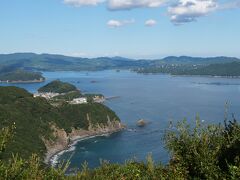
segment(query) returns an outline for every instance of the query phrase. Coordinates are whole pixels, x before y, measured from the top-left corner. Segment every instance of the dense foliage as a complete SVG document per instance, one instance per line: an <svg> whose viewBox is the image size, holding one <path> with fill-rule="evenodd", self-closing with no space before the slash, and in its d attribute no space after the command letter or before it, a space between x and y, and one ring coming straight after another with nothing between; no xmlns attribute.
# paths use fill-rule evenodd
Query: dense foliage
<svg viewBox="0 0 240 180"><path fill-rule="evenodd" d="M66 129L64 131L70 132L72 127L87 129L89 124L88 125L87 116L88 116L93 126L98 124L97 123L107 124L108 118L119 120L115 113L105 106L101 104L97 104L93 103L89 104L73 105L64 104L64 105L56 107L52 106L46 99L38 97L39 98L34 98L32 94L28 93L26 90L15 87L0 87L0 128L6 127L14 124L16 125L15 134L12 140L7 147L5 152L1 154L4 159L11 157L12 153L16 154L17 152L21 157L25 158L29 157L33 153L38 154L42 159L46 151L42 138L48 139L51 138L52 131L49 124L56 124L60 128Z"/></svg>
<svg viewBox="0 0 240 180"><path fill-rule="evenodd" d="M18 156L14 156L7 161L2 161L2 156L0 156L0 176L5 179L84 179L88 180L93 179L99 180L106 179L113 180L117 179L126 180L151 179L155 180L162 179L240 179L240 148L239 144L240 140L240 127L236 120L231 121L224 126L220 125L206 125L202 123L197 119L195 127L192 127L185 122L187 121L179 122L176 126L172 126L168 129L166 131L164 140L171 155L171 159L168 165L163 165L160 163L155 163L149 154L145 163L132 160L126 161L126 164L111 164L106 161L100 161L102 162L100 167L93 169L88 169L87 163L83 164L81 170L76 170L75 174L65 175L69 162L62 163L59 167L55 168L43 166L39 158L35 155L30 156L27 160L23 160ZM0 131L0 155L7 150L8 142L12 141L12 135L14 138L14 128L5 128Z"/></svg>
<svg viewBox="0 0 240 180"><path fill-rule="evenodd" d="M60 93L67 93L73 91L77 91L77 88L73 85L69 83L60 81L61 80L57 80L53 81L42 87L38 89L38 92L44 93L45 92Z"/></svg>
<svg viewBox="0 0 240 180"><path fill-rule="evenodd" d="M188 65L184 64L180 65L173 64L171 65L167 64L159 66L157 66L142 68L135 69L136 72L141 73L147 73L145 74L152 73L165 73L175 75L191 75L218 76L229 76L233 77L236 76L240 76L240 62L232 62L230 63L215 64L205 65Z"/></svg>
<svg viewBox="0 0 240 180"><path fill-rule="evenodd" d="M45 79L41 74L41 73L29 71L22 70L18 69L19 70L16 70L8 72L1 72L0 70L0 81L9 82L24 81L28 82L26 81L43 81Z"/></svg>
<svg viewBox="0 0 240 180"><path fill-rule="evenodd" d="M67 100L65 101L71 101L76 98L82 97L82 95L80 91L79 90L75 90L75 91L68 92L68 93L56 96L52 99L57 100L65 100L63 101Z"/></svg>
<svg viewBox="0 0 240 180"><path fill-rule="evenodd" d="M59 111L60 111L63 118L66 119L70 119L70 121L65 122L67 123L66 127L71 127L78 128L80 127L84 129L87 129L89 125L88 118L90 118L92 124L106 124L107 122L108 116L111 120L115 120L120 121L119 119L113 111L111 111L105 106L99 103L89 103L87 104L82 104L76 105L66 104L60 107L59 106Z"/></svg>
<svg viewBox="0 0 240 180"><path fill-rule="evenodd" d="M172 74L179 75L202 75L219 76L240 76L240 63L238 62L231 62L233 63L216 64L212 64L207 66L201 67L196 67L193 69L189 69L182 71L177 72L173 72Z"/></svg>

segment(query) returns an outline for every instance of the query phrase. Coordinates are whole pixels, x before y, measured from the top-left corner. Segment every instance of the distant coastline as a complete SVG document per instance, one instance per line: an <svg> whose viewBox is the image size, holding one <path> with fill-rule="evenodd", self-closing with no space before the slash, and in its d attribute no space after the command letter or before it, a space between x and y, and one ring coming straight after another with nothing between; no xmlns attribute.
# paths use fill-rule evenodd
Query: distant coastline
<svg viewBox="0 0 240 180"><path fill-rule="evenodd" d="M229 75L224 76L210 75L183 75L181 74L177 75L179 74L164 73L158 72L160 73L141 73L137 72L135 73L146 75L169 75L173 77L201 77L216 78L224 78L235 79L239 79L240 77L240 76L227 76Z"/></svg>
<svg viewBox="0 0 240 180"><path fill-rule="evenodd" d="M235 79L239 79L240 77L240 76L222 76L208 75L178 75L168 74L174 77L182 76L183 77L201 77L216 78L224 78Z"/></svg>
<svg viewBox="0 0 240 180"><path fill-rule="evenodd" d="M38 83L45 82L45 79L41 79L39 80L25 80L27 81L23 80L9 81L10 80L5 81L1 81L0 79L0 83L7 83L11 84L22 83L27 83L25 84L32 83Z"/></svg>

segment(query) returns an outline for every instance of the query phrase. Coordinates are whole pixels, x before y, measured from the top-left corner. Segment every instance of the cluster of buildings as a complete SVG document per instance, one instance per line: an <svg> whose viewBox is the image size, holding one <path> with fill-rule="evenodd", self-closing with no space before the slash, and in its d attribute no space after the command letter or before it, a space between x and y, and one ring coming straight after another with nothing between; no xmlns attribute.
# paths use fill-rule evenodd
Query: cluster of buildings
<svg viewBox="0 0 240 180"><path fill-rule="evenodd" d="M76 98L69 102L71 104L83 104L88 103L87 98L88 97L79 97L81 98ZM94 102L99 103L103 103L105 99L104 98L103 96L94 96L93 99Z"/></svg>
<svg viewBox="0 0 240 180"><path fill-rule="evenodd" d="M65 95L63 94L57 93L47 92L45 93L38 93L34 94L34 97L42 97L48 100L53 99L51 98L61 95ZM69 104L82 104L87 103L87 98L85 97L79 97L81 98L76 98L71 101L69 101Z"/></svg>
<svg viewBox="0 0 240 180"><path fill-rule="evenodd" d="M38 93L34 94L34 97L42 97L46 99L50 99L56 96L60 95L62 94L56 93L47 92L45 93Z"/></svg>
<svg viewBox="0 0 240 180"><path fill-rule="evenodd" d="M47 92L45 93L38 93L34 94L34 97L42 97L48 100L53 99L51 98L61 95L65 95L63 94L57 93ZM70 104L84 104L88 103L87 98L88 97L78 97L80 98L76 98L70 101L67 102ZM106 100L105 99L103 96L99 96L97 95L93 97L93 101L97 103L102 103Z"/></svg>
<svg viewBox="0 0 240 180"><path fill-rule="evenodd" d="M83 104L87 103L87 98L86 97L82 97L80 98L76 98L69 102L71 104Z"/></svg>

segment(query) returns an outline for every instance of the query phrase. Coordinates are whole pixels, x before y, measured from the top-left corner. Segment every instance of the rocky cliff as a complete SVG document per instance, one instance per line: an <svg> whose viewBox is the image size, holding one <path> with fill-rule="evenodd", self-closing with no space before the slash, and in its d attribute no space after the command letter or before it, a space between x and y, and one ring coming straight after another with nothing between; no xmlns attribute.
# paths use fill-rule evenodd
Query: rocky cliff
<svg viewBox="0 0 240 180"><path fill-rule="evenodd" d="M109 118L108 121L107 125L99 124L92 126L90 122L88 130L71 128L72 129L71 133L68 133L63 129L58 128L56 125L52 125L51 128L53 131L53 139L51 140L47 140L45 139L43 140L46 147L47 151L44 162L48 164L52 156L66 149L75 141L82 139L89 138L95 136L100 136L106 134L110 134L121 131L125 128L125 125L121 124L120 122L115 120L112 121L111 122Z"/></svg>

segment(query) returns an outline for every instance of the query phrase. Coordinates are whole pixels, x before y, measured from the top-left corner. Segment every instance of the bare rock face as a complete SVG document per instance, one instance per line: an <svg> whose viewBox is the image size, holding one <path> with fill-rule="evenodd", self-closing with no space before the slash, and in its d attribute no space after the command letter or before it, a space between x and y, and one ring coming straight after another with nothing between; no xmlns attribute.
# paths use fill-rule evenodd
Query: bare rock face
<svg viewBox="0 0 240 180"><path fill-rule="evenodd" d="M53 140L47 140L45 139L43 140L45 144L47 150L46 159L45 157L45 162L48 162L51 157L58 152L63 150L64 149L68 147L69 142L69 138L67 134L64 129L60 129L58 128L54 125L52 125L51 128L53 131Z"/></svg>
<svg viewBox="0 0 240 180"><path fill-rule="evenodd" d="M109 118L107 125L99 124L93 126L89 119L89 126L88 130L80 129L76 129L72 128L72 132L68 134L66 133L64 129L59 128L54 125L50 126L53 131L53 140L49 140L43 139L44 142L46 147L47 151L45 159L45 163L48 163L51 157L57 153L67 148L72 143L77 140L82 139L88 138L94 136L98 136L106 134L109 134L123 130L126 127L120 123L121 122L114 120L112 121L111 122Z"/></svg>
<svg viewBox="0 0 240 180"><path fill-rule="evenodd" d="M117 121L108 121L108 124L104 126L103 124L97 124L94 126L90 126L92 127L87 129L89 130L79 129L72 129L72 131L69 135L69 138L71 142L77 140L77 139L86 138L88 137L101 135L105 134L109 134L123 130L126 127L119 122Z"/></svg>

